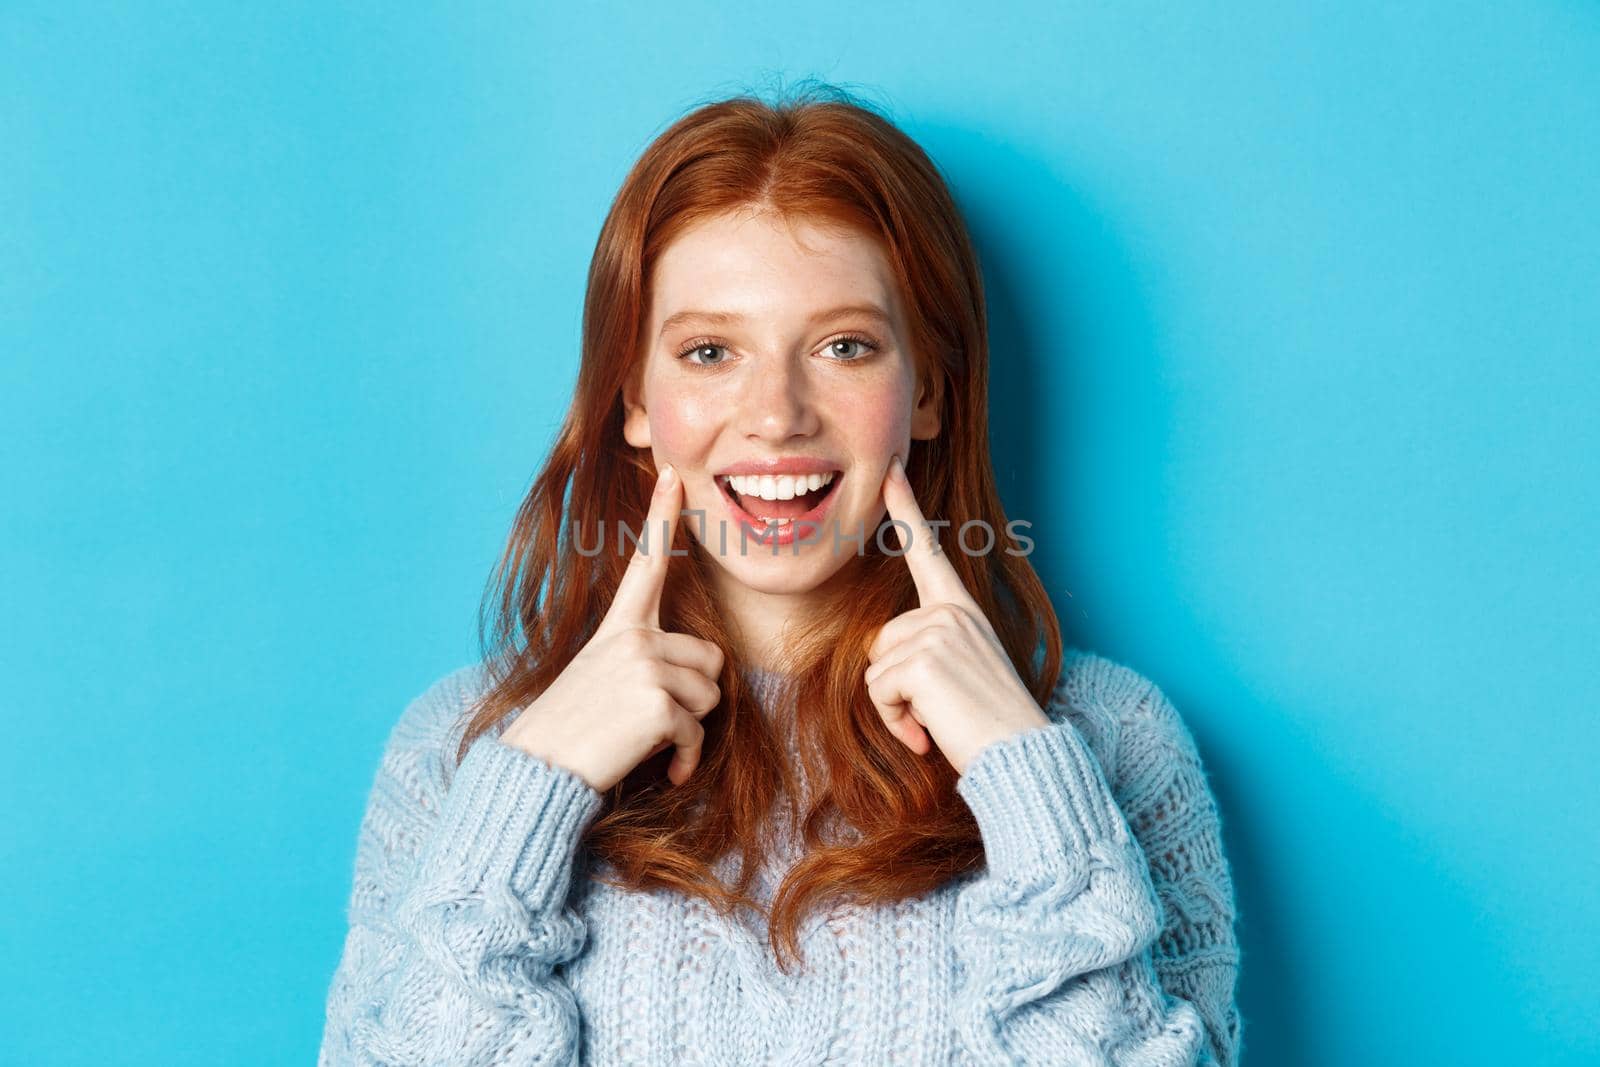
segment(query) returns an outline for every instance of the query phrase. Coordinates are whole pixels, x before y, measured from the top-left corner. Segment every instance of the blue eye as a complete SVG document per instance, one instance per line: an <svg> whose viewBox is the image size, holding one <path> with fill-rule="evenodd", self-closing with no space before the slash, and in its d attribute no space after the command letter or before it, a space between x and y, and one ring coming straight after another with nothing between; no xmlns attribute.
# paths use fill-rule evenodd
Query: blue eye
<svg viewBox="0 0 1600 1067"><path fill-rule="evenodd" d="M841 359L840 362L852 362L862 359L866 354L876 350L879 346L867 338L857 335L849 335L831 341L827 347L837 355L837 347L843 345L856 345L864 350L858 355Z"/></svg>
<svg viewBox="0 0 1600 1067"><path fill-rule="evenodd" d="M718 366L723 360L718 360L710 363L700 362L689 357L700 354L708 350L722 350L725 346L707 341L697 341L692 343L678 354L678 359L684 359L696 366Z"/></svg>

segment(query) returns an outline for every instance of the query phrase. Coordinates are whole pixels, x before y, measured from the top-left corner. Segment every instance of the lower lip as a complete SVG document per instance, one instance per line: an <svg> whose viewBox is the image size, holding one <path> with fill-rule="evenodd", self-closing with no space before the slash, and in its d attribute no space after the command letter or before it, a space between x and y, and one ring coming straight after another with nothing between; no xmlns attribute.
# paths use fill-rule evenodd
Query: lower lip
<svg viewBox="0 0 1600 1067"><path fill-rule="evenodd" d="M843 471L834 475L828 492L813 508L789 521L786 525L770 528L765 520L750 514L737 504L720 480L715 481L718 491L729 512L745 531L750 540L764 545L781 546L793 544L802 527L806 530L811 543L821 543L814 539L822 527L822 521L838 495L838 488L844 477Z"/></svg>

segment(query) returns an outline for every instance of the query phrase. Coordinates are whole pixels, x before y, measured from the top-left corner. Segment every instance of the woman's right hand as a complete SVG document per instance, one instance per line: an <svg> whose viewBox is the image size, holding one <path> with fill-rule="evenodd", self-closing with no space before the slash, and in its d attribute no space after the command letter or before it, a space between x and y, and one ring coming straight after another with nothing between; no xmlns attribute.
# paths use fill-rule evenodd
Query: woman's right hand
<svg viewBox="0 0 1600 1067"><path fill-rule="evenodd" d="M677 786L687 780L699 763L705 731L698 720L719 704L723 651L715 644L686 634L665 632L659 625L659 607L682 498L681 478L672 466L664 464L651 499L645 530L609 608L591 639L552 683L507 728L500 741L574 773L600 793L610 788L646 759L672 745L676 748L667 776Z"/></svg>

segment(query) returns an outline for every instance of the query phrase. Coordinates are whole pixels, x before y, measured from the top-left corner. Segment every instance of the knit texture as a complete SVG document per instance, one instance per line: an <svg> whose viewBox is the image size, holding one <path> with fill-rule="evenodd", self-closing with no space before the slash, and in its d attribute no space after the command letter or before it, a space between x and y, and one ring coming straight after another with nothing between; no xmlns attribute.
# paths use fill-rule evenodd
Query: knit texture
<svg viewBox="0 0 1600 1067"><path fill-rule="evenodd" d="M499 741L505 723L476 740L458 767L447 767L472 699L485 683L481 664L448 673L410 703L391 733L360 825L345 944L329 989L319 1066L534 1064L1013 1064L1234 1067L1242 1036L1234 995L1239 962L1232 881L1222 847L1217 809L1190 733L1160 689L1133 670L1094 653L1070 648L1045 711L1051 723L991 744L973 758L955 786L979 823L987 866L918 899L885 906L835 905L801 924L806 969L786 976L772 962L759 916L726 917L675 891L630 892L593 881L580 837L602 807L602 797L579 777ZM770 714L784 714L781 678L752 668L746 673ZM764 869L755 889L766 900L795 854L786 845Z"/></svg>

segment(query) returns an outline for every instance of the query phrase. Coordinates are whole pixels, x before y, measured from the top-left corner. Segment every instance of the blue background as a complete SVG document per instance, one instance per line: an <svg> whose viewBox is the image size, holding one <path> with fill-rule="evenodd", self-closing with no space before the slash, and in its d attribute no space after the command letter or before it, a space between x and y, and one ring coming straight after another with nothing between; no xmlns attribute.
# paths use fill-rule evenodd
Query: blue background
<svg viewBox="0 0 1600 1067"><path fill-rule="evenodd" d="M0 747L0 1061L22 1064L309 1064L341 943L358 820L387 729L421 687L476 656L477 599L573 384L585 268L610 197L640 149L688 107L721 95L819 76L881 104L948 172L982 249L993 315L996 452L1010 513L1035 522L1036 554L1069 636L1157 679L1191 723L1220 799L1241 909L1249 1064L1589 1064L1600 1054L1596 622L1600 277L1600 11L1591 3L1449 4L1077 4L1001 7L919 3L704 6L587 5L582 13L503 6L8 3L0 13L0 576L5 744Z"/></svg>

